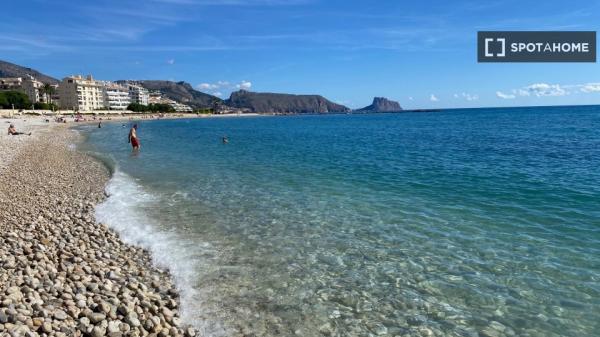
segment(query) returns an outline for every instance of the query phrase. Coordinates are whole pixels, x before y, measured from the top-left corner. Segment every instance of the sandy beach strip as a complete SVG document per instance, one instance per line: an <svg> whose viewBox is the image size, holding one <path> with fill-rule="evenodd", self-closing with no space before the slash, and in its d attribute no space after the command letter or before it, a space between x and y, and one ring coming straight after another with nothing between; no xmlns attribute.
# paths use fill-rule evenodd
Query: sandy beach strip
<svg viewBox="0 0 600 337"><path fill-rule="evenodd" d="M0 336L179 336L194 336L197 332L180 322L178 294L168 273L153 267L149 252L122 242L116 233L94 220L94 206L105 198L104 187L109 178L108 170L100 163L88 156L72 149L69 145L77 141L77 133L59 125L53 126L12 120L20 131L33 132L32 136L0 136L0 150L1 156L0 183Z"/></svg>

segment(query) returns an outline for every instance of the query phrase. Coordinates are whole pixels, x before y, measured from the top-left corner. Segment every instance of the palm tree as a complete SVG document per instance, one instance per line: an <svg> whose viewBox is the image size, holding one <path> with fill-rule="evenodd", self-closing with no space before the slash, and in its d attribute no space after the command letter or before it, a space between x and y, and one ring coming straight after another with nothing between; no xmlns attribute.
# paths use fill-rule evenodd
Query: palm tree
<svg viewBox="0 0 600 337"><path fill-rule="evenodd" d="M55 88L53 85L46 83L40 89L41 92L46 95L46 102L50 104L51 102L52 104L52 96L55 92Z"/></svg>

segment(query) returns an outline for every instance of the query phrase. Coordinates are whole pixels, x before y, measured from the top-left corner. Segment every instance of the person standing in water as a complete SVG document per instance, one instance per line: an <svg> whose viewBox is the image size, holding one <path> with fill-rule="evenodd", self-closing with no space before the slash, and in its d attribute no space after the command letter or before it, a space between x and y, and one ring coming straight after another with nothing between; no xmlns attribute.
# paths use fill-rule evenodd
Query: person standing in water
<svg viewBox="0 0 600 337"><path fill-rule="evenodd" d="M130 130L128 138L128 142L131 143L132 147L134 150L138 150L140 148L140 144L139 140L137 136L137 124L134 124L132 128Z"/></svg>

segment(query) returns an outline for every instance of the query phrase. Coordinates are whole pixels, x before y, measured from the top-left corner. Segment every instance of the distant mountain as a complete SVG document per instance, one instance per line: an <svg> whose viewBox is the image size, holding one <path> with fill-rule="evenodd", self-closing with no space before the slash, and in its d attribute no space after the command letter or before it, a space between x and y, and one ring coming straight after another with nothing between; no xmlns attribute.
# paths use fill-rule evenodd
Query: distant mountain
<svg viewBox="0 0 600 337"><path fill-rule="evenodd" d="M382 97L375 97L372 104L368 106L361 109L355 110L358 112L391 112L400 111L403 109L398 102L390 100L386 98Z"/></svg>
<svg viewBox="0 0 600 337"><path fill-rule="evenodd" d="M159 80L142 80L137 82L147 89L153 91L160 91L165 96L178 102L186 104L196 108L201 108L212 107L215 102L221 103L222 99L196 90L188 83L182 81L178 82Z"/></svg>
<svg viewBox="0 0 600 337"><path fill-rule="evenodd" d="M240 90L232 93L229 99L223 102L228 106L241 109L247 109L253 112L262 113L318 113L347 112L351 110L347 107L332 102L319 95L300 95L273 93L259 93Z"/></svg>
<svg viewBox="0 0 600 337"><path fill-rule="evenodd" d="M48 84L55 84L59 82L57 79L41 73L39 71L29 68L21 66L8 62L0 60L0 77L26 77L26 75L30 75L42 82Z"/></svg>

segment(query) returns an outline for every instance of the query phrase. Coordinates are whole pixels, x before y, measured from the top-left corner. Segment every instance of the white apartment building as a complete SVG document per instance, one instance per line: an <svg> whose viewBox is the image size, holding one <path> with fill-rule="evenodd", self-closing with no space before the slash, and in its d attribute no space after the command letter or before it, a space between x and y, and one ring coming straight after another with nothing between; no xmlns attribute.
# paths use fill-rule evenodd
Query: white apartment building
<svg viewBox="0 0 600 337"><path fill-rule="evenodd" d="M0 90L16 90L20 88L22 84L23 80L20 76L15 78L0 78Z"/></svg>
<svg viewBox="0 0 600 337"><path fill-rule="evenodd" d="M177 103L179 102L175 102L170 105L178 112L193 112L193 108L185 104Z"/></svg>
<svg viewBox="0 0 600 337"><path fill-rule="evenodd" d="M85 78L79 75L64 78L59 85L58 89L60 100L60 106L64 109L71 109L81 111L89 111L103 109L106 107L105 101L104 86L103 82L94 80L90 74Z"/></svg>
<svg viewBox="0 0 600 337"><path fill-rule="evenodd" d="M104 82L104 101L105 106L111 110L126 110L131 101L129 93L129 89L127 87L110 82Z"/></svg>
<svg viewBox="0 0 600 337"><path fill-rule="evenodd" d="M131 98L131 102L133 102L138 103L144 105L148 105L149 103L149 91L145 88L137 84L131 83L127 83L126 85L128 89L130 98Z"/></svg>
<svg viewBox="0 0 600 337"><path fill-rule="evenodd" d="M44 86L43 82L36 80L33 76L27 75L23 80L21 86L22 90L26 93L32 103L38 102L47 101L46 93L42 94L41 95L40 91Z"/></svg>
<svg viewBox="0 0 600 337"><path fill-rule="evenodd" d="M193 112L193 108L187 105L180 103L177 102L171 99L164 97L162 97L160 93L154 92L150 94L149 103L152 104L167 104L174 108L175 112Z"/></svg>

